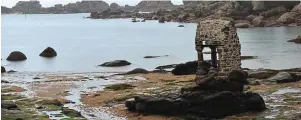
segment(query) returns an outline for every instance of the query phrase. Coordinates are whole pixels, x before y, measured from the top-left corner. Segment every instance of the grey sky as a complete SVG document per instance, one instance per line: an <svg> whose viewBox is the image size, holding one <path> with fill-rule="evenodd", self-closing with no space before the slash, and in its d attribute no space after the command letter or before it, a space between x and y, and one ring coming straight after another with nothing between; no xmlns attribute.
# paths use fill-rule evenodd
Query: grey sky
<svg viewBox="0 0 301 120"><path fill-rule="evenodd" d="M47 7L52 6L55 4L60 4L75 3L77 1L82 1L80 0L39 0L43 7ZM109 4L113 2L120 4L118 5L123 5L127 4L130 5L134 5L138 4L141 0L102 0L108 3ZM2 6L11 7L15 5L18 1L21 1L19 0L1 0L1 4ZM175 4L181 4L182 2L182 0L170 0ZM28 0L21 0L24 1L30 1Z"/></svg>

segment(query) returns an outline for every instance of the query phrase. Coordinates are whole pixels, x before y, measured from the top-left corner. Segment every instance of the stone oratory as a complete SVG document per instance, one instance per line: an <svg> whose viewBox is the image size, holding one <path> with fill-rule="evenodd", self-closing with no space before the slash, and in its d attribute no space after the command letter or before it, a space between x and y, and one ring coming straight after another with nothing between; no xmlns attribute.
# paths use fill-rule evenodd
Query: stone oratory
<svg viewBox="0 0 301 120"><path fill-rule="evenodd" d="M237 70L241 69L241 57L240 59L241 54L240 52L241 48L234 24L233 22L222 20L204 20L206 21L201 21L199 22L197 27L196 34L195 43L198 56L198 65L199 63L198 71L196 74L198 79L201 75L203 75L207 74L207 72L203 71L201 63L204 62L203 51L205 47L209 47L211 50L211 67L209 73L217 73L217 77L222 78L226 78L232 70Z"/></svg>

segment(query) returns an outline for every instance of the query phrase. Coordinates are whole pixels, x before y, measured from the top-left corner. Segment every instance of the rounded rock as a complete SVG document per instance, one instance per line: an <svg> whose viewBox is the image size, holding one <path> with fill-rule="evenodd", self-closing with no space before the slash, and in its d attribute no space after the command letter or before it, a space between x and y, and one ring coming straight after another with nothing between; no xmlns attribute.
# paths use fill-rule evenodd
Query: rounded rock
<svg viewBox="0 0 301 120"><path fill-rule="evenodd" d="M19 51L15 51L9 54L11 55L8 56L6 60L11 61L22 61L27 59L27 57L25 56L26 55Z"/></svg>
<svg viewBox="0 0 301 120"><path fill-rule="evenodd" d="M39 56L51 58L49 57L56 57L57 55L56 51L52 48L51 47L47 47Z"/></svg>

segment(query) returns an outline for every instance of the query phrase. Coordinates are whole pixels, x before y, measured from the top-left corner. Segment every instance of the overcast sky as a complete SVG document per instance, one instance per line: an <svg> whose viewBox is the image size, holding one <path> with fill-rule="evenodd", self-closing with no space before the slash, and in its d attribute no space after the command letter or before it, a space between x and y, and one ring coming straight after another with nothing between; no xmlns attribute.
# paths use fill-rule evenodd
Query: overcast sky
<svg viewBox="0 0 301 120"><path fill-rule="evenodd" d="M75 3L77 1L82 1L80 0L39 0L43 7L49 7L54 5L55 4L60 4ZM109 4L113 2L120 4L118 5L123 5L127 4L130 5L134 5L138 4L141 0L102 0L108 3ZM18 0L1 0L1 5L4 6L8 7L12 7L19 1L21 0ZM181 4L182 2L182 0L170 0L174 3L172 4ZM30 1L28 0L22 0L23 1Z"/></svg>

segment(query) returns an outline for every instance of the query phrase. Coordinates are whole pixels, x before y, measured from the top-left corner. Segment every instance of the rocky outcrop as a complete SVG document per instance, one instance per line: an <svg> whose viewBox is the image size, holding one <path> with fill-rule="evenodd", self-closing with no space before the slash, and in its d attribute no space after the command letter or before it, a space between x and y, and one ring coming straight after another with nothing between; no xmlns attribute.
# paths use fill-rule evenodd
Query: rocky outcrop
<svg viewBox="0 0 301 120"><path fill-rule="evenodd" d="M142 68L137 68L135 69L130 71L125 74L138 74L143 73L141 74L146 74L150 71L148 71Z"/></svg>
<svg viewBox="0 0 301 120"><path fill-rule="evenodd" d="M7 14L12 13L12 9L4 6L1 6L1 14Z"/></svg>
<svg viewBox="0 0 301 120"><path fill-rule="evenodd" d="M98 66L107 67L119 67L124 66L131 65L131 63L125 60L116 60L114 61L106 62Z"/></svg>
<svg viewBox="0 0 301 120"><path fill-rule="evenodd" d="M15 51L11 53L10 54L7 58L6 60L11 61L22 61L27 59L27 58L22 52L18 51Z"/></svg>
<svg viewBox="0 0 301 120"><path fill-rule="evenodd" d="M283 14L293 9L294 13L298 8L297 4L301 2L291 1L272 1L274 2L266 1L188 1L184 0L184 6L171 7L175 9L171 9L165 6L170 6L171 2L169 1L142 1L136 6L135 10L128 13L126 12L124 16L128 18L131 17L143 18L147 20L156 20L160 19L159 23L160 22L167 22L171 21L178 22L196 22L200 20L215 19L221 19L236 22L238 27L244 28L248 26L245 22L240 21L249 21L250 23L249 27L263 27L287 25L290 23L283 22L277 22L277 19ZM299 17L297 16L293 22L295 27L301 25L301 16ZM111 15L113 16L101 17L99 18L121 18L117 15ZM147 11L152 13L138 13L138 11ZM287 19L285 17L280 19ZM295 24L299 21L299 24ZM164 6L166 7L159 7Z"/></svg>
<svg viewBox="0 0 301 120"><path fill-rule="evenodd" d="M296 12L289 12L285 13L282 15L281 16L277 21L285 24L289 24L295 22L295 18L297 18L300 14Z"/></svg>
<svg viewBox="0 0 301 120"><path fill-rule="evenodd" d="M245 93L239 90L235 91L229 91L209 90L202 88L204 87L196 86L194 87L184 88L179 92L170 93L166 95L150 96L137 96L132 99L127 100L125 103L126 108L130 111L133 111L141 113L151 114L155 114L175 116L187 116L185 115L194 116L200 118L221 118L250 111L261 111L266 109L266 107L263 98L259 94L250 92ZM220 84L219 82L214 84Z"/></svg>
<svg viewBox="0 0 301 120"><path fill-rule="evenodd" d="M56 51L52 48L51 47L47 47L42 53L41 52L39 56L45 57L49 57L48 58L57 56L57 55Z"/></svg>
<svg viewBox="0 0 301 120"><path fill-rule="evenodd" d="M5 67L1 66L1 73L7 72L6 71Z"/></svg>
<svg viewBox="0 0 301 120"><path fill-rule="evenodd" d="M42 9L42 6L39 1L19 1L13 8L12 6L12 11L26 14L34 14L41 13Z"/></svg>
<svg viewBox="0 0 301 120"><path fill-rule="evenodd" d="M293 42L299 44L301 44L301 36L298 36L297 38L287 41L289 42Z"/></svg>
<svg viewBox="0 0 301 120"><path fill-rule="evenodd" d="M150 1L142 0L136 7L137 10L144 12L154 12L159 9L164 9L171 10L176 8L176 6L171 3L173 2L169 1Z"/></svg>

